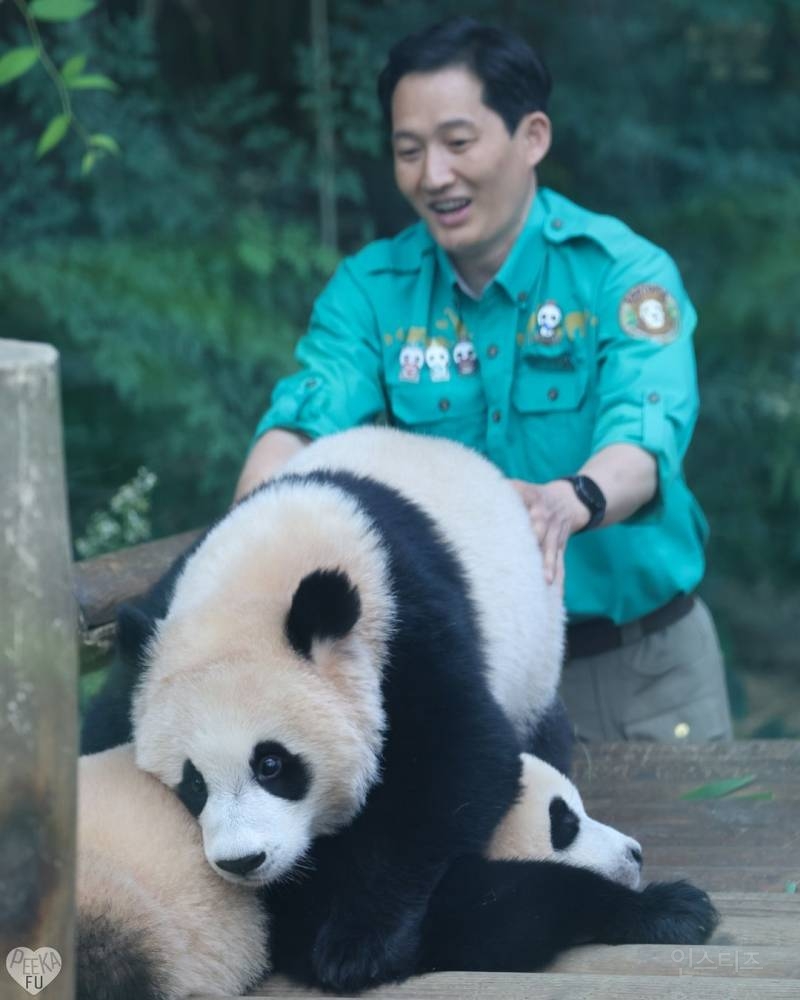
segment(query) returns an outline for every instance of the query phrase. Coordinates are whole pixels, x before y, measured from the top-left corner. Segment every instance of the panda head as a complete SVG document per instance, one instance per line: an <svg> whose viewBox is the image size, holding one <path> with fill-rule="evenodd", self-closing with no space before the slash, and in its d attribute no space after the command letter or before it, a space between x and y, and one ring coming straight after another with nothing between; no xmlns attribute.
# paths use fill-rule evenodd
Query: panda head
<svg viewBox="0 0 800 1000"><path fill-rule="evenodd" d="M590 869L630 888L637 888L640 882L643 850L637 841L587 815L577 789L568 778L545 762L528 754L523 754L522 792L519 799L496 830L487 854L494 859L532 859L557 861Z"/></svg>
<svg viewBox="0 0 800 1000"><path fill-rule="evenodd" d="M205 854L212 867L229 880L256 885L274 881L299 863L315 837L334 832L357 815L378 775L385 718L381 698L382 645L380 622L386 619L386 597L379 594L384 575L348 537L341 543L351 550L339 563L310 569L322 548L308 539L314 529L300 511L306 533L284 531L286 551L274 547L265 570L263 550L247 532L235 531L207 541L189 561L177 584L168 616L155 624L146 652L147 668L134 698L132 713L137 764L172 788L200 823ZM210 573L216 583L206 587Z"/></svg>

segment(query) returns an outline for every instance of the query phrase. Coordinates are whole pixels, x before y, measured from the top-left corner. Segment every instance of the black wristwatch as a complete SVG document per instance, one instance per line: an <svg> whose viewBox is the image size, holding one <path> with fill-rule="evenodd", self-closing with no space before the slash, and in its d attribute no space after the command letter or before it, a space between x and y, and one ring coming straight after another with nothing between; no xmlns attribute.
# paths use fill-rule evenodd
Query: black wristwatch
<svg viewBox="0 0 800 1000"><path fill-rule="evenodd" d="M602 491L595 481L586 475L561 477L571 483L578 499L586 506L590 513L590 518L587 524L579 530L583 531L593 528L601 522L606 512L606 499Z"/></svg>

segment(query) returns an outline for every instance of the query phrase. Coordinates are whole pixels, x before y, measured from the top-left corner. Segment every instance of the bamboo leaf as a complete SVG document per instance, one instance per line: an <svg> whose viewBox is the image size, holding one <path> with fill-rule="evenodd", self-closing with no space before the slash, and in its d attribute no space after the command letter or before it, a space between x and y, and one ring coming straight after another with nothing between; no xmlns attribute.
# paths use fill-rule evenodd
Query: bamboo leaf
<svg viewBox="0 0 800 1000"><path fill-rule="evenodd" d="M39 140L36 151L37 158L41 158L59 143L67 133L71 120L71 116L65 114L61 114L53 118L46 127Z"/></svg>
<svg viewBox="0 0 800 1000"><path fill-rule="evenodd" d="M38 49L31 46L26 46L13 49L5 53L0 59L0 85L4 85L25 74L38 60Z"/></svg>
<svg viewBox="0 0 800 1000"><path fill-rule="evenodd" d="M787 881L785 885L785 892L791 894L796 894L798 887L797 882L791 881Z"/></svg>
<svg viewBox="0 0 800 1000"><path fill-rule="evenodd" d="M689 791L679 797L683 800L700 800L721 798L753 783L756 779L756 775L747 775L740 777L720 780L703 785Z"/></svg>
<svg viewBox="0 0 800 1000"><path fill-rule="evenodd" d="M64 81L68 83L72 79L79 76L85 68L88 57L84 54L80 54L72 57L64 64L61 70L61 74Z"/></svg>
<svg viewBox="0 0 800 1000"><path fill-rule="evenodd" d="M96 0L33 0L29 8L30 15L39 21L58 22L75 20L92 11L96 5Z"/></svg>
<svg viewBox="0 0 800 1000"><path fill-rule="evenodd" d="M118 91L118 85L113 81L107 77L101 74L88 74L73 77L65 81L68 88L72 90L96 89L114 91Z"/></svg>
<svg viewBox="0 0 800 1000"><path fill-rule="evenodd" d="M105 134L96 133L89 136L89 142L90 146L98 148L114 155L120 154L120 147L114 138Z"/></svg>

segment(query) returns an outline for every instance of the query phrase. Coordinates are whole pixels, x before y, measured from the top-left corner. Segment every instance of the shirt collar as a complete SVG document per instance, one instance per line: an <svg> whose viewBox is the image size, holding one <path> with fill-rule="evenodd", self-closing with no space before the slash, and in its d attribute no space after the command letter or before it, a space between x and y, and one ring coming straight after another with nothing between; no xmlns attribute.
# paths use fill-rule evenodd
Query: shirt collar
<svg viewBox="0 0 800 1000"><path fill-rule="evenodd" d="M491 285L496 283L515 301L522 294L527 295L538 275L544 255L545 242L543 232L548 212L543 190L538 188L523 227L499 271L483 291L484 296ZM457 272L445 251L431 239L434 244L437 264L446 282L459 288L472 299L476 297Z"/></svg>

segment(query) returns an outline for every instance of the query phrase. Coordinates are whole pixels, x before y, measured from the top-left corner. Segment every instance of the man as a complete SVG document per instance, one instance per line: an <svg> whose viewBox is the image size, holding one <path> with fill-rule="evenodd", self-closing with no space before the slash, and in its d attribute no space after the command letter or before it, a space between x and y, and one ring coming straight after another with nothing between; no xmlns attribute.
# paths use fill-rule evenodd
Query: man
<svg viewBox="0 0 800 1000"><path fill-rule="evenodd" d="M458 17L403 40L393 48L377 88L391 134L396 182L421 219L392 240L379 240L343 263L315 305L308 334L296 349L301 371L278 384L240 479L237 496L271 475L310 438L379 419L416 432L452 437L486 454L512 479L527 507L542 547L548 579L563 582L570 624L562 693L580 736L587 739L697 740L730 737L731 728L720 649L708 611L692 594L703 575L705 519L683 480L681 465L697 415L697 392L692 340L696 316L670 257L614 219L593 214L548 190L538 190L535 169L550 149L551 127L546 111L551 78L535 52L511 33Z"/></svg>

